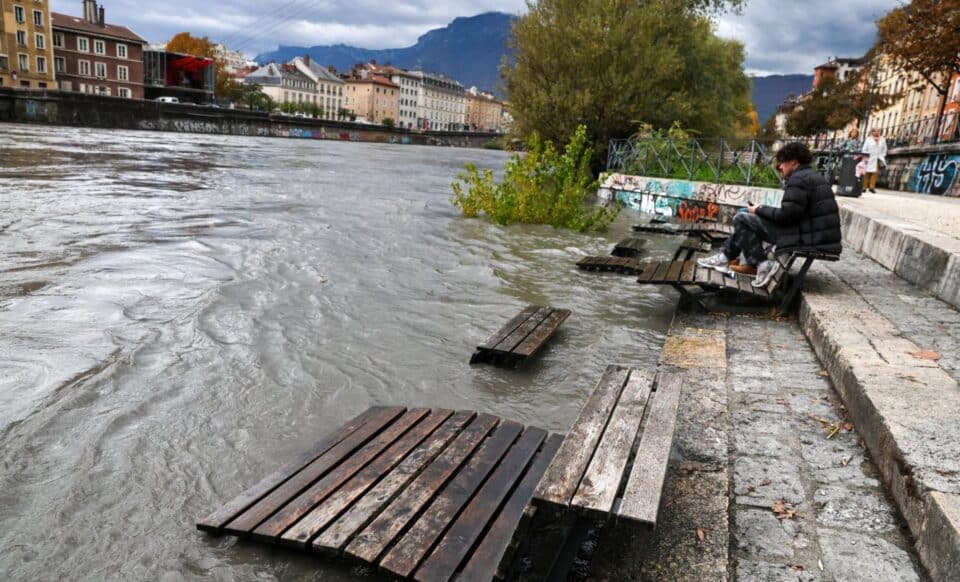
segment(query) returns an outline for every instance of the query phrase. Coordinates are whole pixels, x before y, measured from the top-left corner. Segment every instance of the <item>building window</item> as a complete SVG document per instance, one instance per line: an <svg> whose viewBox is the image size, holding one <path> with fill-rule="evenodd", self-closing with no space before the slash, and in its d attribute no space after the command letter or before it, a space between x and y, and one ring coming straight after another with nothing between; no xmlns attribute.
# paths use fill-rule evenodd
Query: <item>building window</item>
<svg viewBox="0 0 960 582"><path fill-rule="evenodd" d="M29 71L29 56L25 54L18 54L18 62L19 68L21 72L25 71Z"/></svg>
<svg viewBox="0 0 960 582"><path fill-rule="evenodd" d="M27 46L26 32L22 30L18 30L16 33L17 43L20 46Z"/></svg>
<svg viewBox="0 0 960 582"><path fill-rule="evenodd" d="M78 71L79 75L86 76L90 76L90 61L86 60L78 60Z"/></svg>
<svg viewBox="0 0 960 582"><path fill-rule="evenodd" d="M102 55L106 53L105 47L105 43L103 40L95 39L94 42L94 53Z"/></svg>
<svg viewBox="0 0 960 582"><path fill-rule="evenodd" d="M37 70L38 73L47 73L47 65L45 57L37 56L36 58Z"/></svg>
<svg viewBox="0 0 960 582"><path fill-rule="evenodd" d="M116 54L118 58L127 59L127 45L118 43L116 46Z"/></svg>
<svg viewBox="0 0 960 582"><path fill-rule="evenodd" d="M55 57L55 72L60 73L66 73L66 65L65 58L61 57Z"/></svg>
<svg viewBox="0 0 960 582"><path fill-rule="evenodd" d="M117 79L121 81L129 81L129 70L127 66L117 66Z"/></svg>
<svg viewBox="0 0 960 582"><path fill-rule="evenodd" d="M38 27L43 27L43 11L34 10L33 15L34 25Z"/></svg>
<svg viewBox="0 0 960 582"><path fill-rule="evenodd" d="M63 37L62 33L58 32L53 32L53 46L56 48L63 48Z"/></svg>
<svg viewBox="0 0 960 582"><path fill-rule="evenodd" d="M89 52L89 40L85 37L77 37L77 50L80 52Z"/></svg>
<svg viewBox="0 0 960 582"><path fill-rule="evenodd" d="M131 98L131 93L130 89L122 87L118 89L118 96L122 98Z"/></svg>
<svg viewBox="0 0 960 582"><path fill-rule="evenodd" d="M39 33L35 33L35 47L41 50L45 49L45 38L43 34Z"/></svg>
<svg viewBox="0 0 960 582"><path fill-rule="evenodd" d="M23 7L14 5L14 9L15 21L20 24L26 23L25 16L25 12Z"/></svg>
<svg viewBox="0 0 960 582"><path fill-rule="evenodd" d="M4 56L0 56L0 70L4 70L8 69L9 65L8 61L8 57ZM0 82L0 85L2 85L2 82Z"/></svg>
<svg viewBox="0 0 960 582"><path fill-rule="evenodd" d="M97 62L94 64L95 68L95 74L97 78L107 78L107 71L106 64L101 62Z"/></svg>

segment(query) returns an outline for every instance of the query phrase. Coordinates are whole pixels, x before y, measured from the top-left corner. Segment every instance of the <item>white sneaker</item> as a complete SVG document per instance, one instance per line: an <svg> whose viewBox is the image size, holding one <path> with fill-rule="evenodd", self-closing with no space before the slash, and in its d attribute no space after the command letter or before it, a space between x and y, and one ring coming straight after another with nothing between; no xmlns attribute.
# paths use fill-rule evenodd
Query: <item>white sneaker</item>
<svg viewBox="0 0 960 582"><path fill-rule="evenodd" d="M697 264L702 267L714 269L722 273L725 273L729 271L729 260L722 251L714 255L709 257L698 259Z"/></svg>
<svg viewBox="0 0 960 582"><path fill-rule="evenodd" d="M780 268L780 263L776 260L765 260L758 265L756 278L750 283L754 288L765 287L770 281Z"/></svg>

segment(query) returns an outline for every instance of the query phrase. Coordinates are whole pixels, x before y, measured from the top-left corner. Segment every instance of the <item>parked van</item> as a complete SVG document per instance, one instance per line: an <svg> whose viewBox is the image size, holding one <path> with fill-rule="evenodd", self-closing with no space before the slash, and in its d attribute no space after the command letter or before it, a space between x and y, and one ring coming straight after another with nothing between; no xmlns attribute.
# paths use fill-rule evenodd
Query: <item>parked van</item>
<svg viewBox="0 0 960 582"><path fill-rule="evenodd" d="M179 99L177 97L169 96L161 96L156 99L157 102L170 103L179 103Z"/></svg>

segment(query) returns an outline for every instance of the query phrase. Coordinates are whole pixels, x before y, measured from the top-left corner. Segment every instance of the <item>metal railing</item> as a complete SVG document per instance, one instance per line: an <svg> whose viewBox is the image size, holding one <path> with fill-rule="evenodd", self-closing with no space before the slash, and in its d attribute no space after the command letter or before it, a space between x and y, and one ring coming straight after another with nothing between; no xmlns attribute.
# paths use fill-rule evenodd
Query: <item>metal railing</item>
<svg viewBox="0 0 960 582"><path fill-rule="evenodd" d="M782 185L779 176L773 166L773 143L769 140L747 139L694 139L677 140L667 137L649 137L611 140L608 152L607 171L647 176L689 180L694 181L776 187Z"/></svg>

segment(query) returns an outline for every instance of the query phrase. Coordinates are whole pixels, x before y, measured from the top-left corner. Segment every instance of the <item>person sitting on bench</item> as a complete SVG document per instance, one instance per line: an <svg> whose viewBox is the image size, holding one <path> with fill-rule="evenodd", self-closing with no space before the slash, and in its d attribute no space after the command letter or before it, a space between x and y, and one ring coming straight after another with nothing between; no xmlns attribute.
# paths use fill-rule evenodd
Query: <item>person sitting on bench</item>
<svg viewBox="0 0 960 582"><path fill-rule="evenodd" d="M776 167L786 186L780 208L750 203L744 211L737 213L734 220L734 233L725 240L717 254L697 261L699 265L722 272L733 271L751 273L755 267L756 276L751 285L758 287L766 286L780 267L780 263L773 257L768 258L763 246L764 242L773 244L777 253L799 248L840 255L842 249L839 211L831 186L824 177L811 168L812 153L802 142L790 142L776 153ZM733 265L742 252L746 265Z"/></svg>

